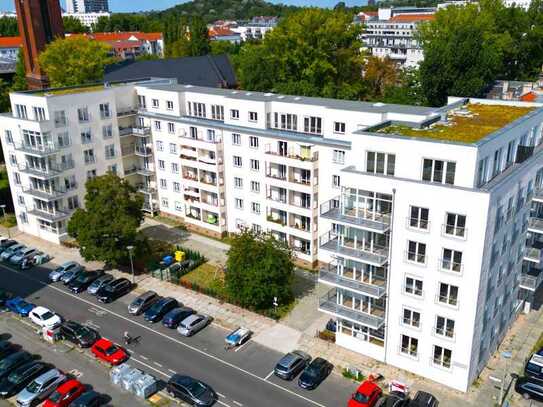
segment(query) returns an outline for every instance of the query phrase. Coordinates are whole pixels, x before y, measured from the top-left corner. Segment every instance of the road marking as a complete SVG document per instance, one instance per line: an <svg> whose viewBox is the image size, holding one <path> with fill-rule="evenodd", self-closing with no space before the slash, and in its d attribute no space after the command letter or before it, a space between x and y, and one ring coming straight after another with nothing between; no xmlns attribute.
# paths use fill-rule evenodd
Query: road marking
<svg viewBox="0 0 543 407"><path fill-rule="evenodd" d="M243 404L238 402L234 400L233 403L241 407L242 405L243 407Z"/></svg>
<svg viewBox="0 0 543 407"><path fill-rule="evenodd" d="M171 376L152 366L137 359L133 357L132 356L130 360L132 360L158 373L164 376L169 378Z"/></svg>
<svg viewBox="0 0 543 407"><path fill-rule="evenodd" d="M88 321L85 321L84 325L86 325L91 328L98 330L100 329L100 326L96 324L91 320L86 320Z"/></svg>
<svg viewBox="0 0 543 407"><path fill-rule="evenodd" d="M274 370L273 370L263 379L267 381L271 375L272 376L274 374Z"/></svg>
<svg viewBox="0 0 543 407"><path fill-rule="evenodd" d="M226 396L218 392L215 392L221 397L226 398Z"/></svg>
<svg viewBox="0 0 543 407"><path fill-rule="evenodd" d="M234 351L237 352L239 351L246 345L251 341L249 340L246 341L246 342L241 345L237 347L236 348Z"/></svg>
<svg viewBox="0 0 543 407"><path fill-rule="evenodd" d="M108 312L108 311L101 309L97 309L94 307L92 307L88 309L90 312L98 316L103 316L107 314Z"/></svg>
<svg viewBox="0 0 543 407"><path fill-rule="evenodd" d="M224 406L231 407L229 404L225 403L220 400L217 400L217 403L222 405Z"/></svg>
<svg viewBox="0 0 543 407"><path fill-rule="evenodd" d="M64 295L69 296L79 301L87 304L126 321L146 330L152 332L184 347L205 356L233 369L237 370L255 379L266 383L291 395L299 398L319 407L327 407L322 404L297 393L291 390L262 378L259 376L251 372L204 351L193 346L178 340L163 333L152 329L149 327L115 312L104 308L99 305L94 304L90 301L65 291L24 274L20 274L20 276L56 291ZM4 266L3 268L14 273L15 273L12 269Z"/></svg>
<svg viewBox="0 0 543 407"><path fill-rule="evenodd" d="M140 355L141 358L145 360L149 360L146 356Z"/></svg>
<svg viewBox="0 0 543 407"><path fill-rule="evenodd" d="M176 374L176 371L172 370L173 369L168 369L169 372L173 374Z"/></svg>
<svg viewBox="0 0 543 407"><path fill-rule="evenodd" d="M163 367L163 365L157 362L153 362L156 366Z"/></svg>
<svg viewBox="0 0 543 407"><path fill-rule="evenodd" d="M231 330L215 322L212 322L211 325L219 328L225 331L229 331Z"/></svg>

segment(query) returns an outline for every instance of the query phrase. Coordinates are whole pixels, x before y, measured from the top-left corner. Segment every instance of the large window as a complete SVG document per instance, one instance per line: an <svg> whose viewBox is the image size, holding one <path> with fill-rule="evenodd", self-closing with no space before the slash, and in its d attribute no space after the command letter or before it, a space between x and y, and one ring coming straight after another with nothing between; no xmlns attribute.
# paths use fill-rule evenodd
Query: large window
<svg viewBox="0 0 543 407"><path fill-rule="evenodd" d="M423 170L422 179L426 181L449 184L454 184L456 163L449 161L426 159L424 159L423 164Z"/></svg>
<svg viewBox="0 0 543 407"><path fill-rule="evenodd" d="M444 283L440 283L439 286L438 302L441 303L453 306L458 306L458 287L456 286Z"/></svg>
<svg viewBox="0 0 543 407"><path fill-rule="evenodd" d="M366 154L366 170L371 173L389 175L393 176L395 172L395 154L392 154L368 151Z"/></svg>
<svg viewBox="0 0 543 407"><path fill-rule="evenodd" d="M409 261L421 264L426 264L426 244L419 242L409 240L408 243L407 258Z"/></svg>
<svg viewBox="0 0 543 407"><path fill-rule="evenodd" d="M221 105L212 105L211 108L211 118L215 120L224 120L224 107Z"/></svg>
<svg viewBox="0 0 543 407"><path fill-rule="evenodd" d="M410 206L410 216L408 220L408 223L411 228L421 229L424 230L428 230L429 226L429 209L415 206Z"/></svg>
<svg viewBox="0 0 543 407"><path fill-rule="evenodd" d="M188 110L189 116L204 117L205 119L206 115L206 107L204 103L190 102L188 102Z"/></svg>
<svg viewBox="0 0 543 407"><path fill-rule="evenodd" d="M343 122L334 122L334 132L337 133L344 134L345 132L345 123Z"/></svg>
<svg viewBox="0 0 543 407"><path fill-rule="evenodd" d="M453 338L454 336L455 321L449 318L441 316L437 316L436 319L435 334L441 336L448 338Z"/></svg>
<svg viewBox="0 0 543 407"><path fill-rule="evenodd" d="M403 315L402 322L404 325L408 325L417 328L421 327L420 326L421 316L419 312L412 310L408 308L404 308L403 311Z"/></svg>
<svg viewBox="0 0 543 407"><path fill-rule="evenodd" d="M405 335L401 335L401 341L400 352L409 356L413 357L417 357L418 353L418 339Z"/></svg>
<svg viewBox="0 0 543 407"><path fill-rule="evenodd" d="M104 103L99 105L100 115L101 119L106 119L111 117L110 107L109 103Z"/></svg>
<svg viewBox="0 0 543 407"><path fill-rule="evenodd" d="M422 296L423 294L423 281L407 276L405 279L405 285L404 289L406 293L418 296Z"/></svg>
<svg viewBox="0 0 543 407"><path fill-rule="evenodd" d="M449 271L460 272L462 271L462 252L460 251L445 248L443 249L442 258L440 264L441 269Z"/></svg>
<svg viewBox="0 0 543 407"><path fill-rule="evenodd" d="M446 213L446 223L444 226L444 234L450 236L458 237L463 238L466 236L466 216L454 213Z"/></svg>
<svg viewBox="0 0 543 407"><path fill-rule="evenodd" d="M274 113L274 128L282 129L287 130L297 131L297 115L293 114L281 113Z"/></svg>
<svg viewBox="0 0 543 407"><path fill-rule="evenodd" d="M309 116L311 117L304 117L304 132L308 133L321 134L322 132L322 119L319 117Z"/></svg>
<svg viewBox="0 0 543 407"><path fill-rule="evenodd" d="M433 359L433 364L441 366L447 368L451 368L452 351L448 349L444 348L440 346L434 346Z"/></svg>

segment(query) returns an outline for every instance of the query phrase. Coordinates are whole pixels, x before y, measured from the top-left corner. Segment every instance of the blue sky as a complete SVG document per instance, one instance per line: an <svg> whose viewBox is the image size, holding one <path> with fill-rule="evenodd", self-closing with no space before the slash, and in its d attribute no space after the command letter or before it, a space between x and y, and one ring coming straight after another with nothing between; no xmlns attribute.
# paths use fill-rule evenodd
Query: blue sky
<svg viewBox="0 0 543 407"><path fill-rule="evenodd" d="M177 4L183 3L185 1L173 0L156 0L152 1L146 0L109 0L111 10L115 12L149 10L153 9L160 10L170 7ZM310 5L322 7L332 7L340 0L285 0L281 1L271 0L272 3L278 3L282 2L286 4L301 5ZM14 10L14 0L0 0L0 10ZM349 5L356 5L365 4L367 1L344 0ZM61 3L64 7L64 0L61 0Z"/></svg>

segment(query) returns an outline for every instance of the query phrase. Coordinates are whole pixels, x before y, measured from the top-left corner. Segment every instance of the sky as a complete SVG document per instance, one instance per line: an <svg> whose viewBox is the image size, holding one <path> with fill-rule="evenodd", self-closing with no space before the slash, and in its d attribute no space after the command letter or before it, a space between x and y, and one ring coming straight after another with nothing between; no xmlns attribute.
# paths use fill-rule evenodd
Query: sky
<svg viewBox="0 0 543 407"><path fill-rule="evenodd" d="M140 11L153 10L162 10L184 2L186 1L172 0L109 0L110 8L112 12ZM280 1L276 0L267 0L273 3L282 3L294 5L305 6L333 7L339 0L284 0ZM14 11L14 0L0 0L0 11ZM367 1L345 0L346 4L351 6L365 4ZM61 5L65 7L65 0L61 0Z"/></svg>

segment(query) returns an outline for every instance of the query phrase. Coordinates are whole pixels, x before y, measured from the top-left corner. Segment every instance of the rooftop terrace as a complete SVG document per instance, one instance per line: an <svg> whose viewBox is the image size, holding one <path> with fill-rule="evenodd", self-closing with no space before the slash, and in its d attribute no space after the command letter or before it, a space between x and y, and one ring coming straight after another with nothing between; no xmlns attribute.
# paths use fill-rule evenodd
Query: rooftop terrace
<svg viewBox="0 0 543 407"><path fill-rule="evenodd" d="M439 122L432 124L427 127L419 128L393 124L382 128L377 131L378 133L395 134L411 137L427 138L465 143L474 143L525 115L535 109L535 107L520 107L505 105L494 105L470 103L460 108L453 110L447 113L447 123Z"/></svg>

